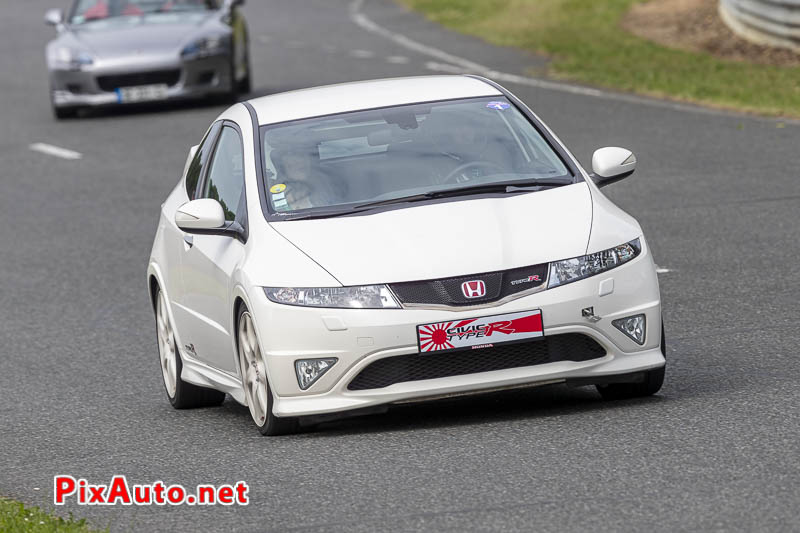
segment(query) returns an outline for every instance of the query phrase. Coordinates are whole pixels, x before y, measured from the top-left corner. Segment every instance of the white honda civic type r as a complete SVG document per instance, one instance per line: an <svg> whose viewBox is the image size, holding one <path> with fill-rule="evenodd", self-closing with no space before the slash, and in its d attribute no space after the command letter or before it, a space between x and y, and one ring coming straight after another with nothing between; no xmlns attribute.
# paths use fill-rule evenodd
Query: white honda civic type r
<svg viewBox="0 0 800 533"><path fill-rule="evenodd" d="M542 384L595 385L605 399L652 395L661 388L666 363L659 288L651 251L638 223L609 200L599 188L631 174L637 163L632 153L619 147L596 150L589 175L549 128L510 92L486 79L468 76L436 76L351 83L267 96L234 105L220 115L188 157L182 178L163 205L148 267L148 286L156 317L161 366L167 394L174 408L220 404L226 393L247 407L262 434L279 434L344 413L373 412L394 404Z"/></svg>

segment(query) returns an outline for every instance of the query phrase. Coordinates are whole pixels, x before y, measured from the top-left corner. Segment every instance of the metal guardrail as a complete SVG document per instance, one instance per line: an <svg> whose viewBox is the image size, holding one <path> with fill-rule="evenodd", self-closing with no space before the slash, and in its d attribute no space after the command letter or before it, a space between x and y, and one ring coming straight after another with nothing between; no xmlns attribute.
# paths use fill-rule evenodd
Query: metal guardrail
<svg viewBox="0 0 800 533"><path fill-rule="evenodd" d="M759 44L789 48L800 52L800 0L719 0L719 7L720 17L737 34L746 39Z"/></svg>

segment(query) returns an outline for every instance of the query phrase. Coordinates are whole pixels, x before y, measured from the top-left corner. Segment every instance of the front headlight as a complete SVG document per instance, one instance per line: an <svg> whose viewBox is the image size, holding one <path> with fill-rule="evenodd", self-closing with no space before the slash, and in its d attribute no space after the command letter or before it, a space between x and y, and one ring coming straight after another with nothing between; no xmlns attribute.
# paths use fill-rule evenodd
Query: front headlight
<svg viewBox="0 0 800 533"><path fill-rule="evenodd" d="M183 48L181 52L181 57L191 57L200 58L218 54L224 51L226 47L227 41L223 36L212 36L198 39L190 43Z"/></svg>
<svg viewBox="0 0 800 533"><path fill-rule="evenodd" d="M56 50L53 58L54 66L60 69L75 70L79 70L85 67L93 64L93 58L88 52L79 51L66 47L61 47Z"/></svg>
<svg viewBox="0 0 800 533"><path fill-rule="evenodd" d="M641 251L641 244L639 238L627 243L616 246L607 250L588 255L550 263L550 268L548 288L556 287L568 283L586 278L614 268L635 258Z"/></svg>
<svg viewBox="0 0 800 533"><path fill-rule="evenodd" d="M330 308L358 308L367 309L396 308L400 307L398 303L386 285L369 285L363 286L328 288L278 288L268 287L264 288L267 298L273 302L288 305Z"/></svg>

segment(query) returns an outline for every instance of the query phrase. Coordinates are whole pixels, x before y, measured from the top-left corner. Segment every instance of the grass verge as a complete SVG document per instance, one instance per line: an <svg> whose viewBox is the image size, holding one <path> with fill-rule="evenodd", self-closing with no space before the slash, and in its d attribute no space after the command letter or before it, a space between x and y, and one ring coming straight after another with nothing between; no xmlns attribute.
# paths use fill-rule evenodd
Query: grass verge
<svg viewBox="0 0 800 533"><path fill-rule="evenodd" d="M719 59L709 54L668 48L633 35L622 29L620 22L630 7L639 0L398 0L404 5L451 29L476 36L497 45L518 47L549 56L553 60L544 75L598 86L726 108L770 115L800 117L800 69Z"/></svg>
<svg viewBox="0 0 800 533"><path fill-rule="evenodd" d="M74 533L91 533L92 531L83 519L77 520L71 518L65 519L48 514L37 507L26 507L21 503L14 501L0 498L0 531L10 533L49 533L53 532Z"/></svg>

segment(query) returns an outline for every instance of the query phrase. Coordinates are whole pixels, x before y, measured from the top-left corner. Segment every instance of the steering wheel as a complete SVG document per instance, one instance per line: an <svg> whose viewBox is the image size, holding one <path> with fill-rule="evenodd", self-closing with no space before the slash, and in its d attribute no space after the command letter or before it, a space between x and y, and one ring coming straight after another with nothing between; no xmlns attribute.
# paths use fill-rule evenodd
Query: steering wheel
<svg viewBox="0 0 800 533"><path fill-rule="evenodd" d="M465 174L466 170L474 168L484 168L495 169L503 172L505 169L496 163L488 161L473 161L471 162L467 162L460 165L447 174L442 183L448 184L449 183L462 183L470 181L473 179Z"/></svg>

